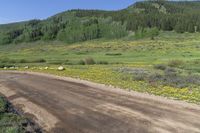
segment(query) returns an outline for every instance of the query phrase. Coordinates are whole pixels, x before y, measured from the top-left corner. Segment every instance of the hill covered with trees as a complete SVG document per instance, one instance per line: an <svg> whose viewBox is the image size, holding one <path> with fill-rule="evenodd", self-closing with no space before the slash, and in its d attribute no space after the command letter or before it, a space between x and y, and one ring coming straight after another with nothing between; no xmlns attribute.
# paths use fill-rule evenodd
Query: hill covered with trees
<svg viewBox="0 0 200 133"><path fill-rule="evenodd" d="M86 10L72 10L61 13L46 19L47 20L32 20L24 22L2 25L0 25L0 43L1 45L5 44L27 42L31 42L39 40L43 40L47 41L54 40L58 40L63 41L69 43L79 42L89 40L101 38L106 38L110 39L119 38L126 36L131 32L135 32L142 31L147 28L152 28L160 30L169 31L173 30L180 33L187 32L200 32L200 1L186 1L182 2L174 1L155 0L151 1L138 2L132 5L125 9L117 11Z"/></svg>

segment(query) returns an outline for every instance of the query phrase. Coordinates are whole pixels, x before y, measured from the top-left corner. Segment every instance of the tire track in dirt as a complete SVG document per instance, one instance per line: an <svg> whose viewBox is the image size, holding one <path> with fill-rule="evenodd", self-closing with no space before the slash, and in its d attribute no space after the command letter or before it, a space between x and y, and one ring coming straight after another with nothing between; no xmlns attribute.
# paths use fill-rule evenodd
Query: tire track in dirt
<svg viewBox="0 0 200 133"><path fill-rule="evenodd" d="M200 106L183 102L171 100L165 98L147 95L135 92L128 92L124 90L116 89L102 85L93 83L86 81L60 77L43 74L33 73L11 72L0 72L0 92L6 96L17 107L21 109L26 113L34 115L37 121L47 132L54 133L122 133L161 133L200 133Z"/></svg>

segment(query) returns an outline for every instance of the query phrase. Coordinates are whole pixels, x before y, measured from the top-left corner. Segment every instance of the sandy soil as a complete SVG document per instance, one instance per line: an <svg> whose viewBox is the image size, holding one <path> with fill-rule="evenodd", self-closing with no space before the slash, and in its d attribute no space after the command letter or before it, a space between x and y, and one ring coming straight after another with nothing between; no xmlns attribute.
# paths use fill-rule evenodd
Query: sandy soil
<svg viewBox="0 0 200 133"><path fill-rule="evenodd" d="M27 114L32 114L34 118L47 132L54 133L161 133L200 133L200 106L198 105L167 99L162 97L152 96L135 92L131 92L120 89L109 87L99 84L93 83L86 81L69 78L59 77L45 74L21 72L0 72L0 93L4 94L16 107L22 109Z"/></svg>

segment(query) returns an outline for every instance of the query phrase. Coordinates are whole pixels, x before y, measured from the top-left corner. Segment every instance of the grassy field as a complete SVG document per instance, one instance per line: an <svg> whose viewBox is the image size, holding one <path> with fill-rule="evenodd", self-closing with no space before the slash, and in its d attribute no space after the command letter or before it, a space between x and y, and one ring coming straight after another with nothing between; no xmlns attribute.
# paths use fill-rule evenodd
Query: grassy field
<svg viewBox="0 0 200 133"><path fill-rule="evenodd" d="M25 132L24 127L23 129L22 123L26 123L26 119L16 114L12 113L10 113L7 102L3 99L5 98L0 97L0 133L21 133Z"/></svg>
<svg viewBox="0 0 200 133"><path fill-rule="evenodd" d="M0 67L3 69L16 69L11 66L19 66L18 70L34 71L48 73L64 76L69 76L88 80L109 85L151 94L164 96L187 101L190 102L200 103L200 34L198 33L193 34L189 33L179 34L172 32L161 32L160 35L153 40L146 38L147 39L134 40L129 37L118 40L96 40L73 44L65 44L58 42L39 42L24 44L0 46ZM65 71L58 71L57 67L61 65L65 67ZM29 66L29 69L25 69L24 66Z"/></svg>

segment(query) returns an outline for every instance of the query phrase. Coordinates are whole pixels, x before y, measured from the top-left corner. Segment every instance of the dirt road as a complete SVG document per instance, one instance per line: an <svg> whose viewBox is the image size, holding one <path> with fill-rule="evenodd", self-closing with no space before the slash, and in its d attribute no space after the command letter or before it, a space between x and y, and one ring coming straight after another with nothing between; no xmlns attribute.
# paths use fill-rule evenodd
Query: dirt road
<svg viewBox="0 0 200 133"><path fill-rule="evenodd" d="M200 133L200 106L166 99L159 97L151 96L134 92L130 92L118 89L109 88L104 86L83 81L80 82L72 79L59 78L51 76L34 74L5 72L0 72L0 92L6 96L16 106L24 111L28 116L32 116L47 132L58 133L171 133Z"/></svg>

